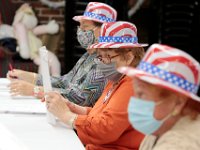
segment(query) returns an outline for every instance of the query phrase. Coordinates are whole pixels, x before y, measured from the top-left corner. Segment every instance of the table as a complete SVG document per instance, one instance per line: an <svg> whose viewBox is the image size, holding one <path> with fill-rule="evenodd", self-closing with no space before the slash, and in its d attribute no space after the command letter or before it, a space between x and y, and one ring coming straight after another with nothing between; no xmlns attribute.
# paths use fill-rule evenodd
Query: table
<svg viewBox="0 0 200 150"><path fill-rule="evenodd" d="M7 128L20 142L21 143L26 146L28 150L83 150L85 149L83 145L78 137L74 131L61 124L57 124L56 126L53 126L48 123L47 124L47 119L45 114L34 114L28 113L30 114L10 113L8 114L4 113L0 113L0 124L1 124ZM0 143L0 149L2 150L1 147L1 140ZM2 101L3 97L3 96L0 95ZM1 84L1 79L0 82ZM6 97L5 100L7 99Z"/></svg>
<svg viewBox="0 0 200 150"><path fill-rule="evenodd" d="M22 142L25 146L31 150L64 150L68 149L73 150L84 150L84 147L75 133L72 129L68 129L65 127L60 125L54 126L51 125L47 123L46 118L44 115L38 115L10 114L0 114L0 123L4 125Z"/></svg>

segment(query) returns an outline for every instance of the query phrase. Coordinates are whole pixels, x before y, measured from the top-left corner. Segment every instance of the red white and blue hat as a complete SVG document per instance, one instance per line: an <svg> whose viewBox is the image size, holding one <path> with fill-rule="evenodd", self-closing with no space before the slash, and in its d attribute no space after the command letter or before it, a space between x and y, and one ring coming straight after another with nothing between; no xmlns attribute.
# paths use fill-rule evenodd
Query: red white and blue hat
<svg viewBox="0 0 200 150"><path fill-rule="evenodd" d="M123 21L116 21L118 22L106 23L105 23L102 25L100 35L98 39L98 43L96 43L88 47L89 49L100 48L127 48L140 47L147 46L147 44L139 44L138 42L137 33L137 29L135 25L131 23Z"/></svg>
<svg viewBox="0 0 200 150"><path fill-rule="evenodd" d="M157 44L153 44L147 51L145 55L140 63L137 68L125 67L118 68L118 71L132 77L134 76L142 80L155 85L161 86L163 87L190 97L192 99L200 102L200 97L197 96L198 89L200 84L200 64L192 57L188 54L181 50L165 45Z"/></svg>
<svg viewBox="0 0 200 150"><path fill-rule="evenodd" d="M97 2L92 2L88 3L88 4L84 13L82 16L76 16L72 18L76 21L79 21L83 19L90 20L97 22L103 23L106 22L115 22L117 17L117 11L115 9L108 5L103 3Z"/></svg>

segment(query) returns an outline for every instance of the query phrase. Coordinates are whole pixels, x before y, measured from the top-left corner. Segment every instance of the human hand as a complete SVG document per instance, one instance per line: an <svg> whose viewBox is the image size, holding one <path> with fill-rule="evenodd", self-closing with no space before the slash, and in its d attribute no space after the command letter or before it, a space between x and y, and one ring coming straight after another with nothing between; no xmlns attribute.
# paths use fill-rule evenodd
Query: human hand
<svg viewBox="0 0 200 150"><path fill-rule="evenodd" d="M33 83L34 85L36 78L37 74L35 73L30 72L17 69L13 69L12 71L8 71L7 76L8 79L13 80L11 79L15 78L26 81L30 83Z"/></svg>
<svg viewBox="0 0 200 150"><path fill-rule="evenodd" d="M46 99L45 97L46 102L46 106L49 112L50 112L60 120L68 125L72 124L71 123L71 121L74 117L75 119L76 114L72 113L66 103L64 99L59 93L55 92L50 92L45 95Z"/></svg>
<svg viewBox="0 0 200 150"><path fill-rule="evenodd" d="M33 94L34 85L25 81L16 79L12 79L14 80L11 80L11 82L9 86L10 87L10 91L12 96L21 95L28 96L32 96Z"/></svg>

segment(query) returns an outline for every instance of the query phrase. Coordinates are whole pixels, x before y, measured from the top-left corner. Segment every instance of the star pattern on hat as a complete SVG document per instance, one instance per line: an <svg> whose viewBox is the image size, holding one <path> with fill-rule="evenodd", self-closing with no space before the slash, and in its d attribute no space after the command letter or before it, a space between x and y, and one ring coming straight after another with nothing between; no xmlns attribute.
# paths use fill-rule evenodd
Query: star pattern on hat
<svg viewBox="0 0 200 150"><path fill-rule="evenodd" d="M195 94L196 94L198 90L198 86L176 75L169 72L163 70L149 63L142 61L141 61L137 68L144 71L149 73L153 75L154 76L158 77L179 87L189 92L191 92Z"/></svg>
<svg viewBox="0 0 200 150"><path fill-rule="evenodd" d="M138 41L137 37L120 37L106 36L100 36L99 39L99 43L104 42L108 42L123 43L137 43Z"/></svg>
<svg viewBox="0 0 200 150"><path fill-rule="evenodd" d="M82 16L90 17L95 19L100 20L104 22L115 22L115 20L107 17L106 16L102 16L91 12L84 12L84 15Z"/></svg>

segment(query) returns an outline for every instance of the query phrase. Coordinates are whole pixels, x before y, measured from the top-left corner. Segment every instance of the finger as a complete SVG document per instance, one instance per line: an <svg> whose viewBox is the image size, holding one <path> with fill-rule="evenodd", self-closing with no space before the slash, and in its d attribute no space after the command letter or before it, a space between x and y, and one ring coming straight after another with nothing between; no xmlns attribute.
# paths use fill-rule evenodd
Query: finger
<svg viewBox="0 0 200 150"><path fill-rule="evenodd" d="M50 97L60 96L60 94L56 92L47 92L49 93L45 93Z"/></svg>
<svg viewBox="0 0 200 150"><path fill-rule="evenodd" d="M9 71L9 76L12 80L13 79L19 78L19 75L17 71L15 70L11 70L13 71Z"/></svg>
<svg viewBox="0 0 200 150"><path fill-rule="evenodd" d="M41 102L45 102L45 98L43 97L44 98L40 99Z"/></svg>
<svg viewBox="0 0 200 150"><path fill-rule="evenodd" d="M66 103L68 107L71 107L75 104L69 101L67 102Z"/></svg>
<svg viewBox="0 0 200 150"><path fill-rule="evenodd" d="M46 108L49 109L49 106L46 102Z"/></svg>
<svg viewBox="0 0 200 150"><path fill-rule="evenodd" d="M11 93L11 96L16 96L21 95L17 92L13 92L15 93Z"/></svg>
<svg viewBox="0 0 200 150"><path fill-rule="evenodd" d="M19 91L18 90L17 88L11 88L10 91L11 93L15 93Z"/></svg>
<svg viewBox="0 0 200 150"><path fill-rule="evenodd" d="M48 96L50 95L45 95L45 97L44 98L46 103L50 103L52 101L53 97Z"/></svg>
<svg viewBox="0 0 200 150"><path fill-rule="evenodd" d="M10 91L16 91L17 90L17 86L11 86L10 89Z"/></svg>
<svg viewBox="0 0 200 150"><path fill-rule="evenodd" d="M8 71L6 75L7 79L11 79L10 75L11 77L11 71Z"/></svg>
<svg viewBox="0 0 200 150"><path fill-rule="evenodd" d="M11 89L15 88L18 88L19 87L18 83L11 83L7 86L10 87Z"/></svg>

